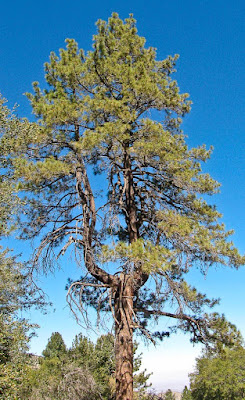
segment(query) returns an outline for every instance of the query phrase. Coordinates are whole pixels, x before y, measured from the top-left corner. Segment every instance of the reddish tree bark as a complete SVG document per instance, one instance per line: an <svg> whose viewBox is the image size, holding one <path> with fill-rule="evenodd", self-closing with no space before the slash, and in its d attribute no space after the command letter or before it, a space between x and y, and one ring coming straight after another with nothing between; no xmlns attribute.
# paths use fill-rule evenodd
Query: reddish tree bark
<svg viewBox="0 0 245 400"><path fill-rule="evenodd" d="M116 400L133 400L133 284L132 277L125 274L120 274L119 283L116 289L115 298L115 342L116 380Z"/></svg>

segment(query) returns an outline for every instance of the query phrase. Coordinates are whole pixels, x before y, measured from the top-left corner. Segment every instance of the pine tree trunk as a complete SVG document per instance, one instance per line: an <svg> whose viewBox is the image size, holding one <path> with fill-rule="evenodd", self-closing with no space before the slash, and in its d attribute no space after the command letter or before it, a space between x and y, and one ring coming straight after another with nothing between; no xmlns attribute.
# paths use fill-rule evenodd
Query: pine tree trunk
<svg viewBox="0 0 245 400"><path fill-rule="evenodd" d="M116 371L116 400L133 400L133 327L132 329L133 321L133 290L132 279L129 275L121 274L120 279L120 283L118 286L115 296L115 317L116 321L115 336L115 349Z"/></svg>

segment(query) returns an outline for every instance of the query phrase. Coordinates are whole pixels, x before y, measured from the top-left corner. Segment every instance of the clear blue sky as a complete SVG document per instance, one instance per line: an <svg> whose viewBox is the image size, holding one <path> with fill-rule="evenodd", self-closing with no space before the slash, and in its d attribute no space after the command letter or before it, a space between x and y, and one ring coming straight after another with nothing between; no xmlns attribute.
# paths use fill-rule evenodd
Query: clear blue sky
<svg viewBox="0 0 245 400"><path fill-rule="evenodd" d="M159 59L175 53L180 54L176 77L182 92L189 92L193 103L192 112L185 119L183 126L190 145L203 144L214 145L213 157L204 168L222 183L221 194L216 196L215 201L224 216L224 221L228 228L235 228L234 243L245 253L245 215L244 211L245 197L245 158L244 154L245 140L245 2L241 0L232 1L224 0L199 0L103 1L84 2L80 0L44 0L37 2L32 0L12 1L1 3L0 28L0 91L9 101L10 106L18 102L20 115L30 117L31 110L23 93L31 90L31 83L36 80L43 84L43 63L48 60L50 51L55 51L64 46L64 38L76 38L80 47L90 50L92 37L95 32L95 22L98 18L107 19L113 11L118 12L121 18L127 17L129 13L133 13L138 22L137 26L139 34L146 37L147 45L156 47ZM244 292L245 272L244 267L238 271L227 271L218 268L211 271L206 280L194 274L193 278L208 295L222 297L220 311L224 311L227 317L238 325L245 337L244 306L245 296ZM73 264L68 260L64 265L64 271L48 281L43 278L43 283L56 307L57 312L42 316L31 314L31 319L37 319L41 326L38 339L33 340L32 350L37 352L41 351L52 331L61 331L68 345L79 329L70 317L67 309L62 309L65 305L65 285L67 276L73 275L65 269ZM185 365L189 368L197 351L188 347L188 338L183 336L166 341L155 353L151 348L146 350L145 359L149 370L154 370L154 383L161 387L160 380L166 381L162 385L175 385L171 381L171 359L174 365L178 354L179 373L175 372L176 387L180 387L186 378ZM168 374L163 367L168 364Z"/></svg>

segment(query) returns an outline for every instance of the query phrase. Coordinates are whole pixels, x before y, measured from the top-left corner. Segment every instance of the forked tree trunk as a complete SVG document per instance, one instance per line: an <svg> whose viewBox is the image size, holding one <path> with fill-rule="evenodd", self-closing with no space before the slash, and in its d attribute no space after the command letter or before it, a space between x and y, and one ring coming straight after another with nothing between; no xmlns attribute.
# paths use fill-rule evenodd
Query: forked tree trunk
<svg viewBox="0 0 245 400"><path fill-rule="evenodd" d="M120 276L120 280L115 297L115 317L116 321L115 336L115 350L116 372L116 400L133 400L133 325L133 290L132 279L129 275L121 274Z"/></svg>

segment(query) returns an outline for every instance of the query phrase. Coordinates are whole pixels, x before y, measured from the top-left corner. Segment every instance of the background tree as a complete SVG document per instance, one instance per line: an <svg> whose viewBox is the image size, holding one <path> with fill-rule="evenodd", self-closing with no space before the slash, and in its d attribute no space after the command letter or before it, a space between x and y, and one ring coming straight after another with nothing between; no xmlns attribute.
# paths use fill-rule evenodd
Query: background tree
<svg viewBox="0 0 245 400"><path fill-rule="evenodd" d="M115 364L114 345L115 339L113 335L109 334L100 336L95 344L81 334L75 336L71 349L67 350L62 337L58 332L54 332L48 341L47 345L43 352L43 357L39 357L39 366L31 369L28 376L29 390L24 393L24 397L32 400L37 399L55 399L57 400L66 398L75 400L88 399L115 400ZM150 375L144 371L139 373L141 365L141 357L136 355L134 359L135 371L135 399L148 399L146 395L147 381Z"/></svg>
<svg viewBox="0 0 245 400"><path fill-rule="evenodd" d="M245 352L243 339L240 333L234 325L226 323L224 323L222 329L227 331L231 337L232 347L221 346L218 341L216 348L204 351L202 357L197 358L195 372L190 374L191 388L191 399L198 400L203 400L208 399L212 400L217 399L224 400L222 399L232 400L241 399L245 397L245 373L244 368L245 356Z"/></svg>
<svg viewBox="0 0 245 400"><path fill-rule="evenodd" d="M31 370L29 374L29 391L26 397L31 400L63 400L64 398L68 400L98 400L102 399L98 385L96 383L91 371L88 367L88 363L89 353L84 358L84 353L80 350L86 346L81 346L81 342L88 343L82 336L76 337L73 343L72 349L68 350L60 333L56 332L51 335L42 356L39 361L39 367ZM74 343L77 344L77 349L75 349Z"/></svg>
<svg viewBox="0 0 245 400"><path fill-rule="evenodd" d="M25 399L29 383L27 378L31 362L28 354L29 342L34 330L37 326L20 317L21 312L33 306L41 308L46 304L44 297L40 291L37 291L35 286L29 277L27 265L18 261L18 257L14 256L11 251L5 248L0 245L0 395L1 399ZM13 176L7 174L1 173L0 178L0 241L4 237L11 234L16 225L17 210L23 205L22 200L17 195L14 187ZM1 136L13 131L17 132L20 127L24 129L31 125L26 121L20 121L6 105L6 101L0 94L0 134ZM0 151L0 163L1 171L5 171L8 167L8 161L4 154Z"/></svg>
<svg viewBox="0 0 245 400"><path fill-rule="evenodd" d="M191 390L186 387L188 386L185 386L184 391L183 389L181 400L191 400L193 399L191 394Z"/></svg>
<svg viewBox="0 0 245 400"><path fill-rule="evenodd" d="M51 336L46 347L43 352L43 357L40 361L40 368L31 372L30 376L31 386L29 396L32 399L63 399L66 395L68 399L100 399L109 400L114 398L114 393L111 386L111 381L115 368L115 362L113 353L114 343L114 338L109 335L104 335L98 338L96 345L82 334L76 335L71 348L67 350L62 337L59 332L54 332Z"/></svg>
<svg viewBox="0 0 245 400"><path fill-rule="evenodd" d="M42 355L46 358L54 358L56 357L62 360L64 358L67 356L67 351L66 346L62 337L60 333L56 332L51 334L51 336L46 347L43 351Z"/></svg>
<svg viewBox="0 0 245 400"><path fill-rule="evenodd" d="M29 333L31 326L27 321L17 317L22 304L27 302L25 287L25 279L21 272L21 265L5 250L0 252L0 395L1 399L19 399L26 386L26 376L28 368L27 363L27 356L29 337Z"/></svg>
<svg viewBox="0 0 245 400"><path fill-rule="evenodd" d="M197 359L196 368L194 373L190 374L192 399L197 400L214 400L218 399L223 400L233 400L245 398L245 373L244 369L245 357L245 350L242 348L228 349L224 354L217 356L207 356L207 355Z"/></svg>
<svg viewBox="0 0 245 400"><path fill-rule="evenodd" d="M35 304L37 307L39 303L38 297L34 296L28 280L25 274L24 266L7 250L0 249L0 395L1 399L20 399L25 390L28 385L27 377L29 368L28 363L28 347L30 338L33 330L36 326L25 319L20 317L20 311Z"/></svg>
<svg viewBox="0 0 245 400"><path fill-rule="evenodd" d="M168 389L165 394L164 396L164 400L175 400L175 396L174 395L170 389Z"/></svg>
<svg viewBox="0 0 245 400"><path fill-rule="evenodd" d="M81 334L77 335L76 335L74 340L73 340L71 349L69 351L69 357L75 362L77 366L82 366L92 371L94 369L95 361L95 347L93 342L86 337Z"/></svg>
<svg viewBox="0 0 245 400"><path fill-rule="evenodd" d="M142 370L141 371L142 361L142 353L141 353L136 356L138 347L138 343L134 342L134 365L133 363L134 377L133 381L134 387L134 399L136 400L140 400L146 398L146 400L147 400L147 396L148 390L152 385L153 384L149 383L149 379L152 374L153 373L148 373L146 369Z"/></svg>
<svg viewBox="0 0 245 400"><path fill-rule="evenodd" d="M221 215L214 206L208 204L200 196L216 194L220 185L208 175L202 173L200 163L210 158L210 151L203 146L189 149L180 127L182 118L191 109L187 94L180 94L176 81L172 79L177 56L157 61L155 48L145 48L145 39L139 36L132 15L123 22L115 12L107 22L99 20L92 50L86 54L78 48L75 40L67 39L67 48L61 50L59 56L51 52L50 62L45 65L47 88L42 92L37 83L34 83L34 94L28 94L34 112L39 119L37 125L22 121L23 131L20 127L4 132L1 142L1 152L7 159L5 173L17 183L16 188L26 195L25 214L21 224L23 239L42 238L33 258L33 266L41 265L45 273L56 266L57 259L73 244L78 259L82 256L86 274L83 279L72 283L68 292L70 304L79 308L88 324L86 306L91 306L102 312L110 311L115 323L116 351L116 400L133 399L133 333L136 329L154 342L154 337L162 337L179 328L192 334L192 341L211 342L217 338L216 332L219 325L219 317L215 314L208 315L204 310L217 304L217 300L208 298L187 283L187 273L194 265L203 271L217 263L238 267L244 260L228 239L230 234L219 221ZM161 316L171 317L173 324L167 332L148 332L148 321ZM100 187L93 176L93 172L99 174ZM98 189L104 190L104 196L99 196Z"/></svg>
<svg viewBox="0 0 245 400"><path fill-rule="evenodd" d="M115 360L114 347L115 339L112 334L107 334L99 337L96 343L94 353L94 360L93 375L96 381L99 386L102 397L106 400L110 400L115 398Z"/></svg>

